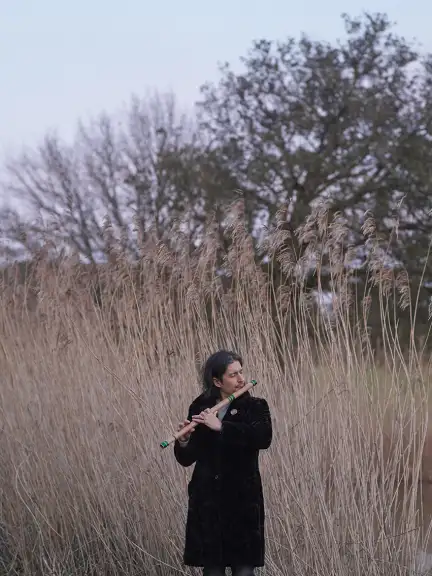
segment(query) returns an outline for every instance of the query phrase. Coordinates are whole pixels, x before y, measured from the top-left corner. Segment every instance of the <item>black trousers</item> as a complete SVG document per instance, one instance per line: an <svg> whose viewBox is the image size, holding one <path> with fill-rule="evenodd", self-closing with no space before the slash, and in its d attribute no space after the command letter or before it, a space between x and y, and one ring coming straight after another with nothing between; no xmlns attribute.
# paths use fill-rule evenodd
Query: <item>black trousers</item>
<svg viewBox="0 0 432 576"><path fill-rule="evenodd" d="M232 576L255 576L255 572L253 567L245 566L241 566L237 567L233 567L232 572ZM203 576L225 576L226 572L224 567L207 567L203 569Z"/></svg>

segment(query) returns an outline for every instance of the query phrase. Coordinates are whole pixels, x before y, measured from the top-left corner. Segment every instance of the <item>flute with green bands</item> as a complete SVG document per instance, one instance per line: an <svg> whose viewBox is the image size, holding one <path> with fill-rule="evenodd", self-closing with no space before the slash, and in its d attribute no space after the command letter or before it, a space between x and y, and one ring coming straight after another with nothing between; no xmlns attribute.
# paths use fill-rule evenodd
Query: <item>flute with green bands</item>
<svg viewBox="0 0 432 576"><path fill-rule="evenodd" d="M237 398L252 388L257 384L257 380L251 380L251 382L247 384L240 389L218 403L209 411L212 413L216 413L223 407L233 402ZM166 448L178 439L183 437L184 435L188 433L198 425L195 421L190 423L177 432L173 434L170 438L160 443L160 448Z"/></svg>

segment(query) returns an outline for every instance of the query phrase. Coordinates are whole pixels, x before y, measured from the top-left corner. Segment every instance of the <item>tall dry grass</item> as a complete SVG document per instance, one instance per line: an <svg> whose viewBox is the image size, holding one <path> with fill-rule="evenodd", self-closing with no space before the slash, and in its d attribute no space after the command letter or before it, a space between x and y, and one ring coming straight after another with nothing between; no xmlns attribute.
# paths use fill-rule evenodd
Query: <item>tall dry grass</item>
<svg viewBox="0 0 432 576"><path fill-rule="evenodd" d="M267 510L267 575L394 575L410 573L418 549L426 549L428 518L422 518L422 480L427 476L428 398L428 365L414 348L405 356L391 332L387 304L390 289L399 292L402 306L411 305L406 277L394 281L384 267L372 220L365 222L365 243L372 253L368 265L371 282L379 287L382 326L390 326L383 341L382 362L377 362L368 338L367 313L370 303L366 294L357 310L345 265L354 255L345 249L347 233L340 219L320 208L305 222L296 239L308 247L299 260L281 221L264 246L271 259L266 273L256 263L240 214L230 222L231 247L223 263L229 286L215 269L218 241L210 226L199 254L191 257L177 232L174 251L151 241L142 246L142 260L132 267L113 246L109 263L95 271L70 258L52 264L42 255L23 285L6 279L2 285L0 315L1 422L0 441L1 536L0 547L4 574L47 575L167 575L191 572L181 564L186 510L186 483L191 471L179 468L170 449L161 452L159 444L184 416L189 403L200 391L198 368L208 354L221 346L238 349L244 356L248 377L258 378L257 394L267 397L273 413L274 443L261 459ZM302 284L302 266L322 243L332 268L335 303L333 316L320 315ZM271 273L277 263L283 272L280 284ZM322 257L315 264L318 274L324 262Z"/></svg>

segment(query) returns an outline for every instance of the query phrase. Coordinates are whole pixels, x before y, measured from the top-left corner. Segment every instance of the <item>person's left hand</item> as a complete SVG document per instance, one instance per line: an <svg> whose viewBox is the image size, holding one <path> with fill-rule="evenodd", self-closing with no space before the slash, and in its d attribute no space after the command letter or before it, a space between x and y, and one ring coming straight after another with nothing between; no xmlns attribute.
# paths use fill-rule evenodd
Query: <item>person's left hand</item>
<svg viewBox="0 0 432 576"><path fill-rule="evenodd" d="M199 424L203 424L215 431L220 431L222 427L221 421L220 421L215 413L211 413L209 408L196 415L192 416L192 420Z"/></svg>

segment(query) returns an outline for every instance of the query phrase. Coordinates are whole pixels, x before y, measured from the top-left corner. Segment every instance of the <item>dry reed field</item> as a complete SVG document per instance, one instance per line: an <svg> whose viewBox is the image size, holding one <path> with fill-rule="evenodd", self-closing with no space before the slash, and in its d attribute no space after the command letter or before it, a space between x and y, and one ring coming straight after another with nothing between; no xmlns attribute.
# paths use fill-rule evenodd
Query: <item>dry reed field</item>
<svg viewBox="0 0 432 576"><path fill-rule="evenodd" d="M162 451L159 445L185 416L190 401L200 393L199 369L208 354L221 347L234 348L244 356L247 377L259 381L254 393L269 399L275 434L271 449L260 456L267 511L266 535L267 565L263 573L273 576L412 575L417 552L428 549L428 465L429 359L414 346L404 355L389 326L378 359L368 338L367 317L371 298L366 293L356 308L347 263L354 256L344 248L347 238L343 223L320 208L303 225L297 237L307 248L300 261L292 250L282 217L264 245L270 260L266 269L257 264L240 215L231 218L228 232L232 241L222 264L224 275L215 267L218 239L210 224L198 253L190 255L179 231L172 231L174 249L149 239L141 247L142 260L131 265L113 244L109 262L96 268L82 265L72 255L52 262L42 253L22 283L11 273L2 281L0 322L1 418L0 441L1 535L0 539L1 575L169 575L194 573L182 565L187 482L191 472L176 465L171 448ZM302 267L320 243L324 244L334 281L334 313L322 314L302 283ZM382 324L393 311L385 309L389 291L396 290L403 305L409 305L408 279L394 279L380 264L381 255L371 219L364 226L365 244L371 251L368 267L372 285L378 289ZM318 274L324 261L320 259L314 263ZM272 274L277 264L282 274Z"/></svg>

